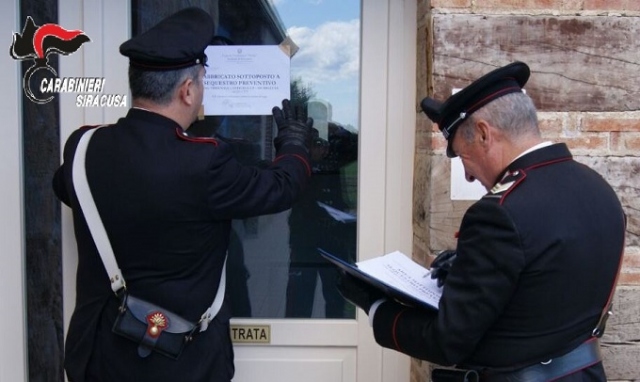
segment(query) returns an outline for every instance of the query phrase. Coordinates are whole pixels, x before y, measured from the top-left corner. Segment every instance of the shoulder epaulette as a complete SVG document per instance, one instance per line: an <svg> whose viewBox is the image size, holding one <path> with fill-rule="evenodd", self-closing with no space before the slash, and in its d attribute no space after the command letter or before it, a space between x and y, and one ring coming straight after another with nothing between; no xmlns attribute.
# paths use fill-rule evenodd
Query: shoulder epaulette
<svg viewBox="0 0 640 382"><path fill-rule="evenodd" d="M482 198L493 199L498 199L502 202L507 195L519 184L526 178L526 173L522 170L516 170L514 171L510 171L505 174L501 181L495 184L494 187Z"/></svg>
<svg viewBox="0 0 640 382"><path fill-rule="evenodd" d="M179 128L176 128L176 133L179 138L186 141L200 143L207 143L212 144L216 146L218 145L218 141L214 138L208 137L195 137L189 136L187 132Z"/></svg>

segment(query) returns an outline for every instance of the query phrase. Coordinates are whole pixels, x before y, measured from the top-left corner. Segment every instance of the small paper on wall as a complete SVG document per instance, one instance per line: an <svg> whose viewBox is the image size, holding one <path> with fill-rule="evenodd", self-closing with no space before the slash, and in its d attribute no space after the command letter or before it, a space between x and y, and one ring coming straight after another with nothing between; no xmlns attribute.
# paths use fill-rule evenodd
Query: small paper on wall
<svg viewBox="0 0 640 382"><path fill-rule="evenodd" d="M451 200L478 200L488 192L477 179L472 182L466 180L464 168L462 162L459 157L451 158L451 195Z"/></svg>
<svg viewBox="0 0 640 382"><path fill-rule="evenodd" d="M281 106L282 100L290 98L290 56L287 49L283 49L281 45L239 46L216 45L207 47L208 65L204 80L204 95L203 102L205 115L270 115L274 106Z"/></svg>
<svg viewBox="0 0 640 382"><path fill-rule="evenodd" d="M450 194L451 200L478 200L487 193L486 189L482 185L477 179L472 182L468 182L466 179L464 167L460 158L456 157L451 159L450 183L451 185ZM452 88L452 95L461 90L460 88Z"/></svg>

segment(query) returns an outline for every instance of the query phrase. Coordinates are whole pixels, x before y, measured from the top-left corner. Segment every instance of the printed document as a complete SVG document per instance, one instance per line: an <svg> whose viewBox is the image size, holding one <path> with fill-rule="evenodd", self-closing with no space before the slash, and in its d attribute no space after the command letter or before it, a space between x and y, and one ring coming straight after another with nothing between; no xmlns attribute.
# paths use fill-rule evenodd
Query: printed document
<svg viewBox="0 0 640 382"><path fill-rule="evenodd" d="M416 263L411 258L398 251L397 251L375 258L362 261L356 263L357 267L363 272L380 281L437 309L442 292L442 288L437 286L437 280L431 278L428 274L429 270Z"/></svg>
<svg viewBox="0 0 640 382"><path fill-rule="evenodd" d="M208 46L205 52L208 58L208 66L204 79L204 94L203 101L205 115L271 115L273 106L281 107L283 99L290 99L290 57L287 51L278 45L242 46L237 45L225 46Z"/></svg>

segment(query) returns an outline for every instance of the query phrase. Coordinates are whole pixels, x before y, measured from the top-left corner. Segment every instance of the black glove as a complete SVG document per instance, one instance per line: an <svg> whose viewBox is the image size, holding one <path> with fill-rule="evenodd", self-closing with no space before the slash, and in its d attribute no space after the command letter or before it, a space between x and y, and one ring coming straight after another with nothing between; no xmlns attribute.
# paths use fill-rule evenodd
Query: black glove
<svg viewBox="0 0 640 382"><path fill-rule="evenodd" d="M308 118L305 124L296 118L298 117L292 113L289 100L285 99L282 102L282 109L276 106L272 110L273 117L278 129L277 135L273 142L277 152L281 147L287 144L299 145L303 147L308 151L310 145L313 122L313 118Z"/></svg>
<svg viewBox="0 0 640 382"><path fill-rule="evenodd" d="M348 301L364 310L368 314L371 307L374 302L385 297L385 296L381 291L354 277L341 270L337 280L337 288L341 295Z"/></svg>
<svg viewBox="0 0 640 382"><path fill-rule="evenodd" d="M444 250L438 254L430 266L431 270L430 276L433 280L437 278L437 284L439 288L444 285L447 276L452 266L454 261L457 256L457 252L454 250Z"/></svg>

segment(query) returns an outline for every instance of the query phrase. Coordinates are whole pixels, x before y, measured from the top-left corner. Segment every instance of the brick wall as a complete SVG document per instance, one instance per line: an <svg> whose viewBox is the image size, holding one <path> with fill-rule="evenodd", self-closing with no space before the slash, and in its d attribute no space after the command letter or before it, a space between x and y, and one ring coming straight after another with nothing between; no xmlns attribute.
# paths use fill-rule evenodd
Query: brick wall
<svg viewBox="0 0 640 382"><path fill-rule="evenodd" d="M454 233L471 201L451 201L449 194L450 161L444 156L445 140L419 109L419 101L428 94L443 98L455 87L461 87L494 68L516 60L527 62L533 71L526 90L539 108L540 127L546 139L567 142L577 160L592 166L610 182L618 194L628 216L627 244L612 317L602 342L606 370L611 381L640 381L640 224L640 38L640 0L418 0L418 42L416 156L414 178L414 258L427 265L431 260L433 252L455 246ZM412 360L412 382L428 381L430 365L424 361Z"/></svg>

